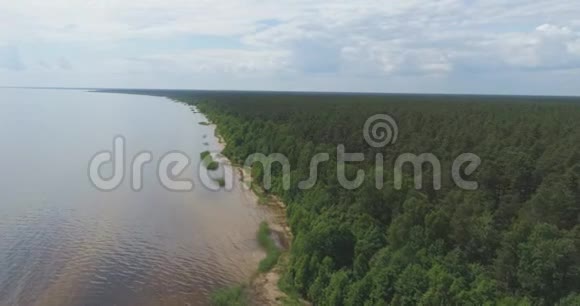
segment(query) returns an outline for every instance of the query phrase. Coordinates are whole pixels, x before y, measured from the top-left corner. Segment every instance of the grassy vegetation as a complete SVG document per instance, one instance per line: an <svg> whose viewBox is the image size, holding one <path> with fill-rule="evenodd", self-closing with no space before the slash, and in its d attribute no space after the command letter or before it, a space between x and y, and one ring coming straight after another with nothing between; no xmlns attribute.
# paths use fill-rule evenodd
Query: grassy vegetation
<svg viewBox="0 0 580 306"><path fill-rule="evenodd" d="M200 153L200 156L204 164L208 170L217 170L219 167L219 163L213 160L213 159L210 152L208 151L204 151Z"/></svg>
<svg viewBox="0 0 580 306"><path fill-rule="evenodd" d="M242 285L241 285L220 289L216 291L211 294L211 304L215 306L242 306L249 305L249 300L247 292L246 287Z"/></svg>
<svg viewBox="0 0 580 306"><path fill-rule="evenodd" d="M200 153L200 157L202 160L206 158L208 155L209 157L211 153L208 151L204 151Z"/></svg>
<svg viewBox="0 0 580 306"><path fill-rule="evenodd" d="M276 265L281 254L280 249L276 245L271 236L271 230L266 222L261 222L259 230L257 234L257 238L260 246L264 248L266 252L266 256L259 264L258 272L266 272L272 269Z"/></svg>
<svg viewBox="0 0 580 306"><path fill-rule="evenodd" d="M280 290L287 295L280 301L283 306L292 306L305 305L299 293L291 283L289 283L287 278L282 277L279 280L277 285ZM279 260L277 265L280 270L280 275L285 275L289 267L289 253L283 253Z"/></svg>
<svg viewBox="0 0 580 306"><path fill-rule="evenodd" d="M257 196L258 204L263 205L268 205L270 202L268 196L264 190L256 184L251 184L250 182L246 182L246 186L250 188L255 195Z"/></svg>
<svg viewBox="0 0 580 306"><path fill-rule="evenodd" d="M213 160L209 151L205 151L200 153L200 156L205 165L208 170L217 170L219 167L219 163ZM216 181L219 185L221 187L225 186L225 182L224 178L217 178L213 180Z"/></svg>
<svg viewBox="0 0 580 306"><path fill-rule="evenodd" d="M219 168L219 164L215 161L210 161L212 162L207 163L206 168L209 170L217 170Z"/></svg>
<svg viewBox="0 0 580 306"><path fill-rule="evenodd" d="M257 233L257 239L260 246L266 250L266 257L259 263L258 272L261 273L267 272L273 268L277 263L281 255L281 251L280 251L271 237L271 230L266 222L262 222ZM236 286L220 289L212 293L211 300L212 305L217 306L228 306L249 305L249 296L247 287L243 285ZM301 305L295 295L286 299L283 303L283 305Z"/></svg>
<svg viewBox="0 0 580 306"><path fill-rule="evenodd" d="M225 185L225 179L223 178L218 178L213 180L216 181L219 185L220 187L224 187Z"/></svg>
<svg viewBox="0 0 580 306"><path fill-rule="evenodd" d="M201 125L207 126L211 124L207 122L206 122L199 122L200 126Z"/></svg>

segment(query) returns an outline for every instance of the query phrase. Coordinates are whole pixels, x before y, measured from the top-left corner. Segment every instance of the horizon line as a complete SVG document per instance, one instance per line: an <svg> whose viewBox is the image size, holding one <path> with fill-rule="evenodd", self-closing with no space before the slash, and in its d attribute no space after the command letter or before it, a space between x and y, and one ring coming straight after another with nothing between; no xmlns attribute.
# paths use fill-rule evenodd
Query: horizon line
<svg viewBox="0 0 580 306"><path fill-rule="evenodd" d="M549 98L580 98L580 95L535 94L513 94L471 93L456 93L434 92L430 93L408 92L389 92L367 91L334 91L314 90L310 91L298 90L267 90L263 89L255 90L225 89L206 89L152 88L133 88L111 87L74 87L52 86L0 86L0 89L18 89L53 90L79 90L103 92L112 91L148 91L171 92L214 92L247 93L285 94L305 94L328 95L338 94L343 95L354 95L359 96L363 95L374 96L395 96L399 95L414 96L478 96L501 97L526 97Z"/></svg>

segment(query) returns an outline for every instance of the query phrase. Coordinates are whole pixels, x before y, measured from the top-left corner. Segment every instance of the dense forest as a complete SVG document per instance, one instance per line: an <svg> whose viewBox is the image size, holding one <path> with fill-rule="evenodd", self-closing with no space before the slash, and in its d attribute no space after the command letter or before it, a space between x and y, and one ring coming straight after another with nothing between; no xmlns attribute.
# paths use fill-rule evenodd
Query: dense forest
<svg viewBox="0 0 580 306"><path fill-rule="evenodd" d="M280 284L287 291L294 292L319 305L580 305L580 100L525 97L309 95L242 94L200 95L182 93L173 97L193 104L218 126L218 132L228 141L224 154L240 164L252 153L284 153L291 162L291 189L282 188L281 167L274 167L274 183L269 192L283 199L287 205L288 220L295 238L291 249L290 260ZM393 162L402 153L432 152L441 160L444 177L441 190L434 190L430 175L425 175L423 189L415 190L412 168L405 168L404 186L399 191L393 187ZM370 147L362 136L363 125L368 117L378 113L389 114L398 121L399 135L395 144L381 148ZM480 184L476 191L458 189L448 176L451 163L460 153L477 153L483 164L468 178ZM366 161L349 163L345 172L352 178L360 168L369 176L359 188L347 191L337 182L336 147L344 143L347 152L364 152ZM315 188L300 190L297 183L309 177L311 157L320 152L330 152L330 161L321 164ZM378 152L384 155L384 188L375 189L375 156ZM258 184L263 178L263 167L258 165L251 171ZM431 173L430 165L425 165L424 173Z"/></svg>

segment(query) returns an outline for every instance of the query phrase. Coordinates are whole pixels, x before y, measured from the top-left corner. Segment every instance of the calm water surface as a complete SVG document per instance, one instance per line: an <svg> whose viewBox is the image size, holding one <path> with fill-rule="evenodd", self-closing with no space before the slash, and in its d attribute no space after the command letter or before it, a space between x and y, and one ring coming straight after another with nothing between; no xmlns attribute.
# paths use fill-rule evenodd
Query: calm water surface
<svg viewBox="0 0 580 306"><path fill-rule="evenodd" d="M194 114L188 107L163 98L73 91L0 89L0 305L207 305L210 291L222 286L245 280L253 273L262 254L254 239L259 222L268 216L256 205L253 196L241 190L214 192L201 187L198 182L193 192L170 192L161 187L155 173L155 164L163 154L177 149L192 157L192 164L182 177L195 178L200 151L219 149L212 127L197 124L206 119L200 114ZM95 153L110 149L115 135L124 135L126 143L127 156L146 150L153 153L153 163L145 167L143 191L133 192L127 178L115 192L97 191L89 181L87 172L88 162Z"/></svg>

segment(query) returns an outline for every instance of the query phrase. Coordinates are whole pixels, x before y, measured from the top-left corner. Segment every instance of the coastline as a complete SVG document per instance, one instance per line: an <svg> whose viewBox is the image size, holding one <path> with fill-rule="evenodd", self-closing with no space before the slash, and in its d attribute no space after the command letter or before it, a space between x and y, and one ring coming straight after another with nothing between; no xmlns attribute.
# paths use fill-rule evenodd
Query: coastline
<svg viewBox="0 0 580 306"><path fill-rule="evenodd" d="M250 301L258 305L280 305L291 298L279 288L278 283L282 275L284 264L287 261L293 238L291 231L286 218L286 206L281 199L272 195L265 196L257 193L262 191L251 188L244 188L250 193L255 200L255 205L261 205L267 208L269 212L269 216L266 221L270 229L270 237L274 242L282 253L275 266L267 272L261 272L257 270L255 274L248 282L249 297ZM226 162L238 176L240 184L245 184L251 177L249 171L241 166L234 163L228 158L225 155L221 154L227 145L226 141L219 133L217 129L217 124L208 121L214 130L214 136L217 138L222 162Z"/></svg>
<svg viewBox="0 0 580 306"><path fill-rule="evenodd" d="M285 267L293 239L292 233L286 218L286 206L281 199L273 195L263 196L256 192L262 192L258 189L250 188L242 188L248 195L252 197L257 209L261 206L267 208L269 215L266 221L270 230L270 237L278 246L281 253L276 264L267 272L260 272L256 266L254 273L246 282L235 284L230 288L221 288L224 289L233 289L233 291L246 290L248 301L256 305L312 305L307 301L290 296L279 288L278 283L282 276L283 271ZM202 124L212 128L214 132L213 136L216 138L219 150L216 157L217 161L231 166L235 176L234 179L238 178L240 184L245 184L246 177L251 179L251 174L240 165L235 164L226 156L222 154L227 145L225 139L219 134L216 123L212 122L209 118L194 105L188 102L175 98L164 96L173 102L188 105L191 111L195 114L201 114L207 120ZM120 93L124 92L104 91L97 91L97 92Z"/></svg>

